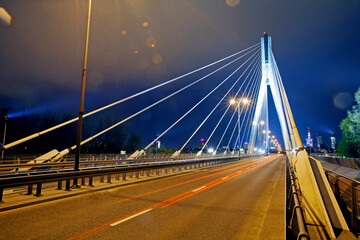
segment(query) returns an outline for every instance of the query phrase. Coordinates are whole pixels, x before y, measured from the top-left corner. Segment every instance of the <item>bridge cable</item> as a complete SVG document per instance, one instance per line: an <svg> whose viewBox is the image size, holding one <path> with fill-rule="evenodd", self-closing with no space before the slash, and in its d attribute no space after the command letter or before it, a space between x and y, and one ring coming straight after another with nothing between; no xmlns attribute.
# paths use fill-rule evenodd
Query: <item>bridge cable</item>
<svg viewBox="0 0 360 240"><path fill-rule="evenodd" d="M277 66L273 52L271 55L273 63L273 72L275 72L276 79L279 87L280 89L282 103L286 119L288 127L288 130L290 134L291 144L292 148L296 150L297 146L294 136L293 128L292 128L289 117L289 113L285 103L285 98L284 94L286 94L282 82L278 67ZM286 151L286 145L284 142L284 147Z"/></svg>
<svg viewBox="0 0 360 240"><path fill-rule="evenodd" d="M153 107L164 101L169 98L179 93L193 85L203 80L209 76L222 69L252 52L255 49L252 49L252 50L241 56L232 61L218 69L195 81L182 88L167 96L150 105L145 108L126 118L113 125L81 142L81 146L82 145L101 135L110 130L127 121ZM65 154L69 153L70 150L74 150L77 146L75 145L68 149L64 149L61 153L62 155ZM255 51L255 52L249 59L255 55L258 51ZM245 63L248 61L247 59Z"/></svg>
<svg viewBox="0 0 360 240"><path fill-rule="evenodd" d="M252 76L250 79L249 76L254 70L254 74L255 73L254 69L257 69L260 63L260 55L257 62L257 63L254 64L252 69L251 69L243 82L237 92L236 91L235 97L238 96L240 91L247 80L248 78L249 80L244 90L244 93L242 94L242 98L243 98L245 94L243 94L246 92L249 85L252 81L251 80ZM219 121L218 121L217 125L216 125L205 143L202 148L201 150L202 152L207 145L217 128L223 119L226 113L230 107L232 105L228 105L228 106L226 109L226 110ZM237 79L236 84L239 79L240 79L241 75L238 80ZM238 106L240 103L239 101Z"/></svg>
<svg viewBox="0 0 360 240"><path fill-rule="evenodd" d="M193 133L190 137L181 148L179 151L181 152L183 149L192 138L202 126L205 123L215 110L220 104L223 100L228 94L235 85L233 85L223 97L213 109L203 121ZM241 66L238 68L231 74L226 78L226 80L228 79L239 70L242 66ZM254 59L244 71L241 76L245 74L246 70L250 67L251 63L252 65L254 61L255 60L258 58L254 58ZM220 85L214 89L214 90L218 88Z"/></svg>
<svg viewBox="0 0 360 240"><path fill-rule="evenodd" d="M250 111L245 111L245 115L242 122L241 123L240 130L240 134L243 127L245 121L245 123L248 122L244 119L248 118L246 119L248 120L251 114L250 113L249 115ZM235 148L235 145L236 147L238 140L240 145L243 140L244 136L244 134L243 133L243 137L241 141L240 140L240 135L237 136L234 146ZM235 124L234 129L238 128L238 121L240 120L237 120ZM260 81L254 81L254 82L253 86L258 85L258 82ZM259 62L259 67L257 73L258 76L260 72L260 64ZM246 110L248 110L250 106L247 106ZM244 106L241 112L242 114L244 110ZM254 93L254 91L252 94L252 98ZM246 124L244 127L245 130L246 126ZM231 136L230 140L233 138ZM257 79L256 77L255 79ZM230 143L230 141L228 142ZM234 131L233 132L234 134Z"/></svg>
<svg viewBox="0 0 360 240"><path fill-rule="evenodd" d="M235 125L233 129L232 133L228 142L226 149L228 149L231 141L233 137L233 136L238 124L237 125L237 121L236 120Z"/></svg>
<svg viewBox="0 0 360 240"><path fill-rule="evenodd" d="M146 150L151 146L167 132L179 122L193 110L208 97L224 83L237 71L242 67L256 54L258 54L258 52L256 52L248 58L245 62L228 77L225 79L210 92L196 104L182 116L175 122L169 127L161 134L154 140L143 149L142 152Z"/></svg>
<svg viewBox="0 0 360 240"><path fill-rule="evenodd" d="M101 111L131 99L161 87L185 77L217 64L233 57L249 50L250 52L259 47L260 43L257 43L245 49L226 57L204 66L182 75L150 88L144 90L135 94L112 103L105 106L92 111L83 115L83 118L87 117ZM0 149L8 149L12 147L27 141L38 137L42 135L74 122L78 120L78 117L72 119L52 127L28 136L7 144ZM244 57L247 53L243 55Z"/></svg>
<svg viewBox="0 0 360 240"><path fill-rule="evenodd" d="M236 112L237 111L234 111L231 118L230 119L227 125L227 126L224 131L221 138L220 139L217 146L215 150L215 152L217 151L225 135L226 134L229 127ZM256 99L254 98L253 97L253 92L251 95L251 99ZM260 67L258 70L258 71L260 75Z"/></svg>

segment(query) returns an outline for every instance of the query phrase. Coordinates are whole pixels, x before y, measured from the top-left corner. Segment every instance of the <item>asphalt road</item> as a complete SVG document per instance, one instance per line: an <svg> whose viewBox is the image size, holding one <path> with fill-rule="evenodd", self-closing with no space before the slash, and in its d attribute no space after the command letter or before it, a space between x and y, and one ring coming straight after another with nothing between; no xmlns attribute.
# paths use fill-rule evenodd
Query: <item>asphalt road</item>
<svg viewBox="0 0 360 240"><path fill-rule="evenodd" d="M140 239L285 239L285 158L279 155L270 156L251 160L248 159L198 170L198 171L122 187L114 189L46 203L0 213L0 239Z"/></svg>

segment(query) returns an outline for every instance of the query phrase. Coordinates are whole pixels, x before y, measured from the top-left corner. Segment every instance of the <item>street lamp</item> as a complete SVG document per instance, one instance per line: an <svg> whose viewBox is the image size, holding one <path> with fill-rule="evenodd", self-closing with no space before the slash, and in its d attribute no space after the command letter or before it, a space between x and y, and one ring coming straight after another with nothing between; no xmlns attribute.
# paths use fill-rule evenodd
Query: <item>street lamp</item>
<svg viewBox="0 0 360 240"><path fill-rule="evenodd" d="M3 147L5 144L6 135L7 125L8 117L6 113L4 117L5 121L4 129L3 142ZM1 155L1 159L3 160L4 156L4 150L3 148Z"/></svg>
<svg viewBox="0 0 360 240"><path fill-rule="evenodd" d="M86 74L87 62L88 48L90 24L91 10L91 0L89 0L88 3L87 25L86 30L85 44L84 55L83 68L82 73L81 94L80 99L79 114L78 121L78 125L76 141L76 152L75 157L74 170L77 171L79 170L80 154L81 143L82 127L83 122L84 106L84 98L85 90ZM77 186L77 178L75 178L73 184L75 186Z"/></svg>
<svg viewBox="0 0 360 240"><path fill-rule="evenodd" d="M250 100L248 98L244 97L245 98L241 98L237 100L236 99L232 99L230 100L230 104L233 105L236 103L237 103L238 119L238 130L239 146L239 159L240 161L241 150L240 133L240 104L243 103L245 105L250 103Z"/></svg>

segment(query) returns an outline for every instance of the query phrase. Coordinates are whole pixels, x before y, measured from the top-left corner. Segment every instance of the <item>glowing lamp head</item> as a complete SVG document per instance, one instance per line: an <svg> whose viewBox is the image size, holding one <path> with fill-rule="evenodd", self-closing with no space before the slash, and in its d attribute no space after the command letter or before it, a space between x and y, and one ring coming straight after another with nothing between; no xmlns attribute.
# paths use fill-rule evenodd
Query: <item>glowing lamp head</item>
<svg viewBox="0 0 360 240"><path fill-rule="evenodd" d="M248 104L250 100L247 98L243 98L242 101L244 104Z"/></svg>
<svg viewBox="0 0 360 240"><path fill-rule="evenodd" d="M230 102L231 106L232 105L236 103L236 100L235 99L231 99Z"/></svg>

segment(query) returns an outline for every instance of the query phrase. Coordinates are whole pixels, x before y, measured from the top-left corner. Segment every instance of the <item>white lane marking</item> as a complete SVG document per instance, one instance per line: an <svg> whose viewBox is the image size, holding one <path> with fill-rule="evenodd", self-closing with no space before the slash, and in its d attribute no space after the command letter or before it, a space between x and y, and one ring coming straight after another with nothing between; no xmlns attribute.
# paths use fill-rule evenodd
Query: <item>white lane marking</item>
<svg viewBox="0 0 360 240"><path fill-rule="evenodd" d="M118 221L114 223L110 224L110 226L115 226L126 221L136 217L152 210L152 208L148 209L147 209L143 211L128 217Z"/></svg>
<svg viewBox="0 0 360 240"><path fill-rule="evenodd" d="M241 170L236 173L241 173L242 171Z"/></svg>
<svg viewBox="0 0 360 240"><path fill-rule="evenodd" d="M196 189L191 192L194 192L199 191L200 190L206 187L207 186L203 186L201 187Z"/></svg>
<svg viewBox="0 0 360 240"><path fill-rule="evenodd" d="M221 179L224 180L228 178L229 176L225 177Z"/></svg>

